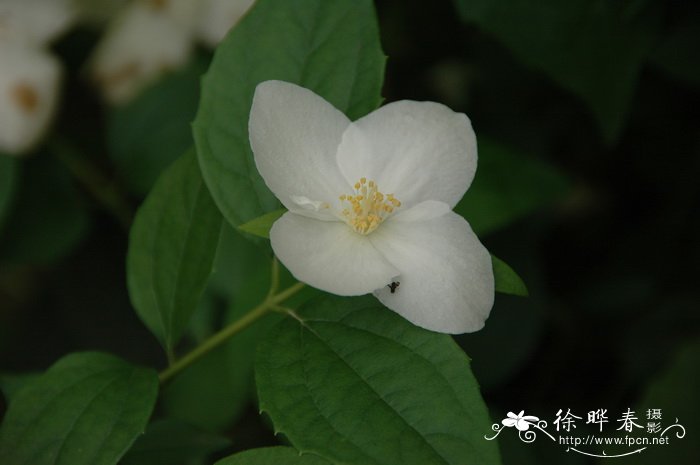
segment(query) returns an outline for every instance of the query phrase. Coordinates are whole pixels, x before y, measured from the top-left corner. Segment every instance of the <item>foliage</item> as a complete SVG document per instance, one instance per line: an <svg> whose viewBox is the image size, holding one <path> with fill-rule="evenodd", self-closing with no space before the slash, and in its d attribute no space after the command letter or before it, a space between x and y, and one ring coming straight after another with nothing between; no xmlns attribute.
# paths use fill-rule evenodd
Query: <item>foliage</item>
<svg viewBox="0 0 700 465"><path fill-rule="evenodd" d="M488 430L490 421L479 392L478 386L468 367L468 359L449 337L415 327L371 300L333 298L310 303L276 328L261 345L256 363L256 377L261 409L270 415L277 431L283 433L300 451L316 454L338 463L390 464L457 463L500 464L495 444L481 440L481 431Z"/></svg>
<svg viewBox="0 0 700 465"><path fill-rule="evenodd" d="M377 26L371 2L366 0L354 2L344 1L330 3L319 0L300 0L293 2L278 2L260 1L217 50L210 69L203 79L201 102L194 124L194 133L204 178L225 218L233 225L237 226L278 208L278 201L267 188L255 168L248 140L248 120L254 89L262 81L276 79L299 84L317 93L354 119L375 109L381 101L380 92L384 71L384 58L380 47Z"/></svg>
<svg viewBox="0 0 700 465"><path fill-rule="evenodd" d="M155 403L158 387L156 374L153 370L133 366L111 355L96 353L76 353L67 356L57 362L41 377L25 385L14 399L0 430L0 458L3 463L39 465L61 463L106 465L115 464L145 427Z"/></svg>
<svg viewBox="0 0 700 465"><path fill-rule="evenodd" d="M190 151L165 171L142 206L134 221L131 231L127 267L129 290L134 307L146 326L155 334L167 351L171 351L186 328L192 313L196 308L201 294L212 269L212 264L218 242L222 219L201 178L194 153Z"/></svg>

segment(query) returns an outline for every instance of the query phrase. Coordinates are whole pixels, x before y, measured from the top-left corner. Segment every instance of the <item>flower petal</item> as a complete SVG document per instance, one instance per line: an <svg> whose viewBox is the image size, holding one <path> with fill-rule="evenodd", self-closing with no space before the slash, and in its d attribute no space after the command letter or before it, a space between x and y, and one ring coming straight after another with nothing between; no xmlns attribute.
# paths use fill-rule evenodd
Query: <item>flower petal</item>
<svg viewBox="0 0 700 465"><path fill-rule="evenodd" d="M494 299L494 280L490 255L472 231L468 223L457 214L450 212L440 217L411 223L388 220L369 236L373 244L401 273L396 279L400 284L393 294L387 287L380 288L374 293L382 303L418 326L435 331L454 334L477 331L483 327L492 307Z"/></svg>
<svg viewBox="0 0 700 465"><path fill-rule="evenodd" d="M424 221L442 216L451 211L451 208L446 203L432 200L426 200L408 209L401 209L391 217L391 221L400 222L408 222Z"/></svg>
<svg viewBox="0 0 700 465"><path fill-rule="evenodd" d="M319 289L339 295L349 296L366 294L391 282L398 272L373 246L366 236L357 234L343 222L320 221L293 213L287 212L273 224L270 234L272 248L279 259L297 279Z"/></svg>
<svg viewBox="0 0 700 465"><path fill-rule="evenodd" d="M380 190L385 193L393 193L404 205L411 206L425 200L438 200L454 207L464 194L473 180L477 163L476 139L469 120L464 114L454 112L444 105L431 102L399 101L385 106L353 123L346 131L338 151L338 163L346 179L352 184L362 177L375 180Z"/></svg>
<svg viewBox="0 0 700 465"><path fill-rule="evenodd" d="M351 192L351 188L340 172L335 156L344 131L350 123L347 117L323 99L307 89L282 81L266 81L257 86L253 100L249 123L250 140L256 165L268 187L291 212L300 208L293 198L306 198L311 201L332 202L342 194Z"/></svg>

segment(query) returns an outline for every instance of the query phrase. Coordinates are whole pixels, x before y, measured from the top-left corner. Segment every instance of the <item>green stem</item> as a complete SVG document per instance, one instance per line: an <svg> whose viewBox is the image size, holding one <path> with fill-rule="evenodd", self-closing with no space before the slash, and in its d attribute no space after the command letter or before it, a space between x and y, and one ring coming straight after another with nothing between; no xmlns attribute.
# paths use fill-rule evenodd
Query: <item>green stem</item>
<svg viewBox="0 0 700 465"><path fill-rule="evenodd" d="M301 290L305 285L299 282L276 294L265 299L261 304L254 308L240 319L232 323L210 337L197 347L175 362L159 374L160 384L164 384L190 365L228 340L229 338L243 330L275 308L281 303Z"/></svg>
<svg viewBox="0 0 700 465"><path fill-rule="evenodd" d="M54 137L49 140L49 147L56 157L60 161L66 166L74 178L78 180L100 205L110 212L126 231L130 229L133 218L133 211L126 198L113 182L106 177L97 167L84 157L79 154L75 148L62 138Z"/></svg>
<svg viewBox="0 0 700 465"><path fill-rule="evenodd" d="M269 298L275 294L279 288L279 263L277 257L273 256L271 268L271 282L269 290L266 298Z"/></svg>

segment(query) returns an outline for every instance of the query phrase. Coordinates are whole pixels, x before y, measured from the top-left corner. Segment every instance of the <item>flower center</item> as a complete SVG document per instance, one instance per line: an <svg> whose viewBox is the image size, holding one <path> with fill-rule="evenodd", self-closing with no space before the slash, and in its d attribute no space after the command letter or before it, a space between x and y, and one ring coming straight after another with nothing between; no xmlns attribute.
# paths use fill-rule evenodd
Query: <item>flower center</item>
<svg viewBox="0 0 700 465"><path fill-rule="evenodd" d="M339 198L341 202L342 214L347 224L353 228L357 233L365 235L370 233L376 229L382 221L392 213L397 208L401 206L401 202L391 194L386 195L379 191L376 183L363 177L354 186L355 190L354 195L347 195L343 194Z"/></svg>

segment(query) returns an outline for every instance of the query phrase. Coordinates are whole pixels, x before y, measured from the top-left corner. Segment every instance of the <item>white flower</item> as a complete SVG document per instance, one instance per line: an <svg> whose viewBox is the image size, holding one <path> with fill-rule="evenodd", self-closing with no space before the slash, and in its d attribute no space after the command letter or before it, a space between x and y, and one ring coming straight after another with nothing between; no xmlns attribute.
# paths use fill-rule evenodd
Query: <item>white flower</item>
<svg viewBox="0 0 700 465"><path fill-rule="evenodd" d="M78 11L79 21L84 25L95 28L104 26L112 17L119 12L129 0L73 0L73 4Z"/></svg>
<svg viewBox="0 0 700 465"><path fill-rule="evenodd" d="M38 45L44 45L55 39L69 28L76 18L76 11L71 0L0 0L0 40L27 43Z"/></svg>
<svg viewBox="0 0 700 465"><path fill-rule="evenodd" d="M106 33L96 48L91 61L91 73L106 99L115 104L126 103L165 74L183 67L189 61L195 46L195 39L199 39L209 46L215 46L253 4L255 0L134 0L125 7L109 25Z"/></svg>
<svg viewBox="0 0 700 465"><path fill-rule="evenodd" d="M528 416L524 415L524 409L517 414L517 415L512 412L507 412L507 418L502 420L502 424L507 427L511 427L515 426L519 431L527 431L530 425L535 423L539 421L539 418L535 416Z"/></svg>
<svg viewBox="0 0 700 465"><path fill-rule="evenodd" d="M451 210L462 197L474 177L477 161L476 140L468 118L437 103L404 101L389 104L354 122L324 100L307 89L279 81L267 81L257 87L253 101L249 124L250 139L256 164L267 185L288 210L272 227L270 237L274 252L296 278L324 291L347 296L373 293L382 303L418 326L445 333L459 333L475 331L483 327L494 301L494 281L490 256L464 219Z"/></svg>
<svg viewBox="0 0 700 465"><path fill-rule="evenodd" d="M169 18L177 24L181 29L192 33L195 29L200 12L203 7L204 0L135 0L146 4L163 15Z"/></svg>
<svg viewBox="0 0 700 465"><path fill-rule="evenodd" d="M107 99L113 103L124 103L132 98L145 87L169 71L175 70L185 65L189 59L193 48L193 43L191 27L185 27L183 22L189 7L193 4L190 0L179 0L169 4L166 0L134 1L111 24L94 52L91 64L92 74Z"/></svg>
<svg viewBox="0 0 700 465"><path fill-rule="evenodd" d="M199 23L197 29L197 33L200 40L210 47L214 47L224 38L227 33L251 7L255 0L203 0L203 3L199 18Z"/></svg>
<svg viewBox="0 0 700 465"><path fill-rule="evenodd" d="M0 42L0 152L15 155L21 154L28 151L37 143L48 127L56 107L61 73L60 65L56 59L41 48L13 42L8 43Z"/></svg>
<svg viewBox="0 0 700 465"><path fill-rule="evenodd" d="M71 0L0 0L0 152L12 155L20 155L29 151L37 144L48 128L57 105L61 72L60 63L43 48L68 29L76 18L76 13Z"/></svg>

